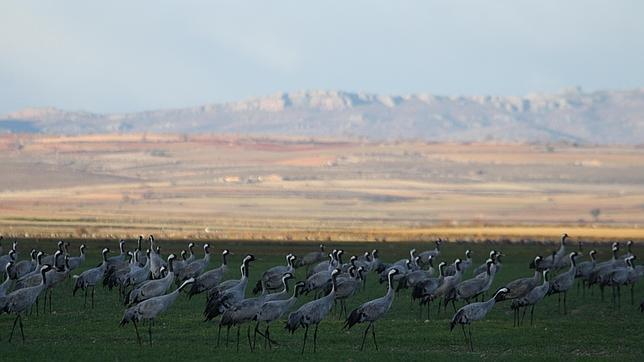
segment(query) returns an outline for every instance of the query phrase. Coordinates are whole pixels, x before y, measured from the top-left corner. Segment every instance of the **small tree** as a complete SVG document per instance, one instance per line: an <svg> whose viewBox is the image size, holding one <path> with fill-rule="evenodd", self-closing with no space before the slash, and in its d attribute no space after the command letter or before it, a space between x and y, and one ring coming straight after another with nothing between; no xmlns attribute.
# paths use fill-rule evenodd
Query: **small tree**
<svg viewBox="0 0 644 362"><path fill-rule="evenodd" d="M601 210L599 208L595 208L591 210L590 213L596 222L597 222L599 217L601 213Z"/></svg>

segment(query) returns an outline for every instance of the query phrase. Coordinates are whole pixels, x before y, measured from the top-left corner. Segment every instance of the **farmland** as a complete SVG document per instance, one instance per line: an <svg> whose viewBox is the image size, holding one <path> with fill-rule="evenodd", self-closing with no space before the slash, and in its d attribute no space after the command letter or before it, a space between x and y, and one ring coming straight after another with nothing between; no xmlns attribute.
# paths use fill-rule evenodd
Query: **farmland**
<svg viewBox="0 0 644 362"><path fill-rule="evenodd" d="M596 240L644 239L644 149L633 146L582 146L573 144L529 145L402 142L392 143L361 142L356 140L175 135L133 134L62 137L35 135L5 135L0 137L0 225L3 235L49 237L124 237L149 232L168 238L275 240L399 241L430 240L438 236L482 240L489 238L541 240L556 237L564 226L578 236Z"/></svg>

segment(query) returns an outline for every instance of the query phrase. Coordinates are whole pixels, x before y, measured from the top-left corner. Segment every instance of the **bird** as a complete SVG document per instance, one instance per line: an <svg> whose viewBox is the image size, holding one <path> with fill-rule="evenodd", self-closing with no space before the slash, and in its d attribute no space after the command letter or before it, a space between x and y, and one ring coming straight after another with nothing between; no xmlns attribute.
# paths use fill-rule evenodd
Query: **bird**
<svg viewBox="0 0 644 362"><path fill-rule="evenodd" d="M548 279L549 274L549 270L547 269L543 271L543 280L542 284L533 288L525 295L513 300L511 307L515 312L515 321L517 327L521 324L527 310L527 307L531 307L531 324L532 327L534 319L534 311L535 305L543 299L549 290L550 286L550 283ZM519 314L520 308L524 308L523 318L519 319Z"/></svg>
<svg viewBox="0 0 644 362"><path fill-rule="evenodd" d="M250 263L255 260L254 255L249 254L242 260L241 271L241 279L234 285L227 289L215 294L209 295L205 309L203 313L206 322L222 314L226 310L240 301L244 298L246 289L248 282L249 267ZM219 330L220 333L221 328Z"/></svg>
<svg viewBox="0 0 644 362"><path fill-rule="evenodd" d="M307 268L314 264L324 261L326 257L325 248L326 247L322 244L319 245L319 250L317 251L310 252L306 254L301 258L297 262L295 266L299 268L300 267L305 267Z"/></svg>
<svg viewBox="0 0 644 362"><path fill-rule="evenodd" d="M512 281L505 285L508 290L504 297L507 300L515 299L523 297L538 285L541 274L542 273L536 270L535 271L532 277L527 277L516 279ZM535 263L539 262L542 257L538 256L535 259Z"/></svg>
<svg viewBox="0 0 644 362"><path fill-rule="evenodd" d="M452 331L457 324L461 325L466 341L469 340L465 332L465 325L468 325L470 351L473 351L473 343L471 329L471 322L482 320L494 306L496 302L503 300L504 294L508 292L507 288L502 287L496 292L492 298L484 302L477 302L465 305L456 312L452 318L449 324L450 331Z"/></svg>
<svg viewBox="0 0 644 362"><path fill-rule="evenodd" d="M338 277L337 281L336 292L336 301L340 301L340 306L339 315L346 315L346 300L354 296L360 289L362 285L362 277L364 270L362 266L357 269L353 266L351 272L352 274L347 277L341 279Z"/></svg>
<svg viewBox="0 0 644 362"><path fill-rule="evenodd" d="M443 271L446 265L445 261L438 264L438 270L439 272L437 277L433 277L420 281L414 285L412 292L412 300L420 300L420 305L427 304L428 317L429 319L429 309L431 300L431 296L442 283L444 276ZM422 308L419 308L420 317L422 315Z"/></svg>
<svg viewBox="0 0 644 362"><path fill-rule="evenodd" d="M258 280L253 290L254 295L258 293L263 289L270 290L268 291L277 289L281 287L281 280L284 274L289 273L295 272L294 263L296 259L295 255L291 254L286 255L287 266L281 265L272 267L265 271L262 275L260 280Z"/></svg>
<svg viewBox="0 0 644 362"><path fill-rule="evenodd" d="M150 277L151 257L147 256L146 261L143 267L138 264L131 265L129 272L125 275L123 283L123 287L133 286L134 287L151 278ZM151 251L148 249L146 252L147 255L151 255ZM138 256L140 261L140 251L135 254Z"/></svg>
<svg viewBox="0 0 644 362"><path fill-rule="evenodd" d="M317 333L319 324L328 314L332 307L336 292L336 279L341 270L336 268L331 272L332 287L331 291L327 295L304 304L294 312L290 313L285 327L292 335L300 327L305 328L304 336L304 340L301 353L304 354L309 327L313 325L315 326L314 336L313 338L314 344L313 351L316 352L317 342Z"/></svg>
<svg viewBox="0 0 644 362"><path fill-rule="evenodd" d="M70 270L74 270L76 269L85 262L85 250L86 248L85 244L81 244L79 248L80 253L78 257L69 257L68 262Z"/></svg>
<svg viewBox="0 0 644 362"><path fill-rule="evenodd" d="M411 288L420 282L434 276L433 259L434 257L430 255L428 261L425 265L428 269L421 269L412 271L403 276L399 281L396 291L398 292L402 289ZM417 258L421 258L418 255Z"/></svg>
<svg viewBox="0 0 644 362"><path fill-rule="evenodd" d="M267 343L270 349L274 342L270 337L270 332L269 327L272 322L284 316L295 304L300 293L304 287L304 282L301 281L295 284L293 294L290 298L286 299L265 301L260 308L254 319L257 322L255 328L255 333L259 333L259 326L262 321L266 324L266 328L262 336L265 338L265 346Z"/></svg>
<svg viewBox="0 0 644 362"><path fill-rule="evenodd" d="M588 280L592 272L596 266L596 257L595 259L596 251L594 250L589 251L590 261L585 261L577 264L576 273L575 277L579 279L578 286L578 291L580 286L583 290L585 296L585 291Z"/></svg>
<svg viewBox="0 0 644 362"><path fill-rule="evenodd" d="M55 264L56 262L55 256L57 251L59 251L64 254L64 250L63 248L64 242L62 241L58 241L57 244L57 248L58 248L54 254L44 256L41 263L50 265L53 267L57 267L60 265Z"/></svg>
<svg viewBox="0 0 644 362"><path fill-rule="evenodd" d="M0 270L5 271L6 271L6 266L10 261L15 262L17 257L17 253L15 249L10 249L7 255L0 255Z"/></svg>
<svg viewBox="0 0 644 362"><path fill-rule="evenodd" d="M0 314L5 305L6 300L6 296L11 289L13 285L13 281L10 277L9 273L7 271L5 274L5 279L1 285L0 283ZM9 261L5 267L8 271L11 267L14 262L13 261Z"/></svg>
<svg viewBox="0 0 644 362"><path fill-rule="evenodd" d="M168 289L175 279L175 275L173 267L173 263L176 257L173 253L168 256L168 272L166 276L159 279L152 279L133 289L128 295L125 302L126 305L131 305L139 303L145 300L165 294ZM165 270L165 265L160 268Z"/></svg>
<svg viewBox="0 0 644 362"><path fill-rule="evenodd" d="M568 255L571 261L571 265L568 271L560 274L555 277L550 284L548 295L557 294L559 295L559 309L561 302L561 294L563 294L563 298L564 314L567 314L566 303L566 296L567 292L570 288L573 285L576 273L576 264L575 259L578 254L575 250Z"/></svg>
<svg viewBox="0 0 644 362"><path fill-rule="evenodd" d="M474 269L472 274L475 276L480 275L487 272L487 267L488 269L487 263L487 259L485 262ZM498 252L495 250L491 250L489 254L489 259L495 260L494 259Z"/></svg>
<svg viewBox="0 0 644 362"><path fill-rule="evenodd" d="M364 303L360 306L352 311L346 320L343 329L350 330L355 324L362 323L369 323L364 332L360 351L363 350L367 334L370 328L372 332L373 340L376 351L378 350L378 346L376 340L375 328L374 323L385 315L389 310L392 304L394 298L393 281L393 277L400 272L396 269L391 269L388 274L388 288L386 294L382 297Z"/></svg>
<svg viewBox="0 0 644 362"><path fill-rule="evenodd" d="M38 267L37 254L38 254L36 250L32 248L30 255L32 259L17 261L19 262L13 263L12 269L7 269L7 273L9 273L12 279L18 279L29 273L33 272Z"/></svg>
<svg viewBox="0 0 644 362"><path fill-rule="evenodd" d="M469 303L471 299L475 299L490 288L496 274L496 270L493 266L493 261L489 258L487 262L488 268L484 277L476 277L460 282L445 295L443 303L446 306L450 301L463 300L467 303Z"/></svg>
<svg viewBox="0 0 644 362"><path fill-rule="evenodd" d="M51 315L52 311L53 289L57 286L61 284L69 275L70 271L68 261L69 256L65 255L62 259L63 259L63 267L60 269L54 268L47 277L47 289L45 292L45 308L46 306L47 300L49 300L49 310ZM61 259L59 255L59 259Z"/></svg>
<svg viewBox="0 0 644 362"><path fill-rule="evenodd" d="M466 258L465 259L461 261L461 271L464 272L473 265L472 264L471 251L466 249L465 254ZM452 265L447 266L445 270L445 275L454 275L455 273L455 264L450 264ZM484 270L483 273L486 273L486 270Z"/></svg>
<svg viewBox="0 0 644 362"><path fill-rule="evenodd" d="M206 269L209 263L211 257L209 244L205 244L203 247L205 255L202 259L195 260L189 263L177 276L177 281L180 282L189 278L196 278L203 273Z"/></svg>
<svg viewBox="0 0 644 362"><path fill-rule="evenodd" d="M429 302L441 297L446 298L452 291L461 280L462 276L460 269L460 258L455 260L456 267L456 271L455 275L451 276L444 276L442 282L435 291L421 301L422 304ZM440 303L439 305L438 312L440 312Z"/></svg>
<svg viewBox="0 0 644 362"><path fill-rule="evenodd" d="M418 254L420 258L419 262L425 266L428 262L429 264L430 257L435 258L439 256L440 254L440 248L442 241L443 240L439 239L434 242L436 246L433 250L430 250L424 251Z"/></svg>
<svg viewBox="0 0 644 362"><path fill-rule="evenodd" d="M556 252L554 256L554 262L553 267L556 268L561 268L566 266L565 255L566 257L566 241L569 237L568 233L564 233L561 237L560 246L558 250Z"/></svg>
<svg viewBox="0 0 644 362"><path fill-rule="evenodd" d="M188 292L188 297L190 298L194 295L198 294L211 289L218 285L223 278L228 269L227 257L230 252L227 248L222 251L222 262L221 266L211 270L207 271L195 278L195 282L191 286L190 290Z"/></svg>
<svg viewBox="0 0 644 362"><path fill-rule="evenodd" d="M613 287L612 288L612 298L613 304L617 303L619 309L621 305L621 291L620 286L628 284L630 271L633 269L631 262L635 256L629 256L624 261L628 267L618 267L614 269L608 274L606 285Z"/></svg>
<svg viewBox="0 0 644 362"><path fill-rule="evenodd" d="M87 291L90 287L92 288L91 297L91 307L94 308L94 299L95 287L98 282L103 279L105 273L108 265L107 255L109 252L109 248L103 248L102 253L103 262L96 267L88 269L84 271L79 275L74 275L73 278L75 281L73 291L73 297L78 289L83 289L85 297L84 302L84 307L86 307L87 299Z"/></svg>
<svg viewBox="0 0 644 362"><path fill-rule="evenodd" d="M0 313L16 314L16 318L14 321L9 340L10 343L17 323L19 322L23 344L25 340L22 319L22 314L35 303L40 294L45 290L47 280L45 274L53 268L49 265L45 265L40 268L41 277L41 281L38 285L24 288L15 291L7 295L4 306Z"/></svg>
<svg viewBox="0 0 644 362"><path fill-rule="evenodd" d="M189 278L182 283L177 289L170 293L145 300L126 310L120 323L121 327L132 321L135 329L139 345L141 345L141 339L138 331L137 322L148 321L149 330L149 343L152 344L152 326L155 320L159 315L167 310L175 301L182 289L194 282L194 278Z"/></svg>

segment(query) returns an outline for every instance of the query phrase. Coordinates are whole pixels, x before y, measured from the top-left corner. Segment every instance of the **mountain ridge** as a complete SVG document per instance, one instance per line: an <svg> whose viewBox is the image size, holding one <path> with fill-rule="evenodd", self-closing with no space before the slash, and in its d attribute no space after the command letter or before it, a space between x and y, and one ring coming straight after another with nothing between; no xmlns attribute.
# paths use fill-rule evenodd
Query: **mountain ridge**
<svg viewBox="0 0 644 362"><path fill-rule="evenodd" d="M211 103L193 107L126 113L103 114L84 111L67 111L52 107L28 108L0 117L0 132L19 132L24 129L47 134L78 134L130 132L191 133L223 133L265 135L286 135L320 137L353 137L381 140L419 139L429 141L485 141L540 142L566 141L601 144L644 144L644 89L585 92L578 88L571 88L557 93L537 93L524 96L441 96L425 93L406 95L382 95L373 93L317 90L276 93L272 95L222 103Z"/></svg>

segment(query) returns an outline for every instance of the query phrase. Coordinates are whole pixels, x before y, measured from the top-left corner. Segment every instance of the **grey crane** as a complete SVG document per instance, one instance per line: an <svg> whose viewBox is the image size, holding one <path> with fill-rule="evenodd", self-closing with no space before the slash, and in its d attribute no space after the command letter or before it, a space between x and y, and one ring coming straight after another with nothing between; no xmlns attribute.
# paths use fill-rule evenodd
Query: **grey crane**
<svg viewBox="0 0 644 362"><path fill-rule="evenodd" d="M143 268L136 264L131 265L130 271L125 275L123 283L123 287L134 286L134 287L142 283L150 278L150 272L151 258L148 256L145 263ZM146 254L150 254L151 250L147 250ZM139 253L136 254L139 255Z"/></svg>
<svg viewBox="0 0 644 362"><path fill-rule="evenodd" d="M477 302L466 305L458 310L454 315L449 325L451 332L458 323L461 326L467 343L468 338L465 332L465 325L468 325L470 351L473 351L473 343L471 329L471 322L482 320L494 306L496 302L503 300L503 295L509 291L505 288L500 288L494 295L493 297L486 301L482 302Z"/></svg>
<svg viewBox="0 0 644 362"><path fill-rule="evenodd" d="M389 270L388 279L388 288L386 294L382 297L376 299L365 303L352 311L346 320L343 329L351 329L355 324L362 323L369 323L364 332L360 351L363 350L368 331L371 329L375 348L378 351L378 346L376 341L375 328L374 323L385 315L389 310L392 304L394 298L393 281L393 277L400 272L396 269Z"/></svg>
<svg viewBox="0 0 644 362"><path fill-rule="evenodd" d="M196 255L194 251L195 244L194 242L190 242L188 245L188 250L189 254L190 254L186 260L187 262L187 264L189 264L196 260Z"/></svg>
<svg viewBox="0 0 644 362"><path fill-rule="evenodd" d="M294 262L297 258L292 254L288 254L286 257L287 265L281 265L272 267L265 271L262 275L260 280L258 280L253 290L254 295L258 293L264 289L269 290L274 290L280 288L282 283L281 282L283 275L287 273L295 273Z"/></svg>
<svg viewBox="0 0 644 362"><path fill-rule="evenodd" d="M173 253L168 256L168 272L165 277L150 280L134 288L129 294L125 301L126 305L131 305L142 302L142 301L165 294L175 279L175 275L173 267L173 263L176 257ZM167 267L163 266L160 268L164 269Z"/></svg>
<svg viewBox="0 0 644 362"><path fill-rule="evenodd" d="M211 289L215 287L220 283L228 269L227 257L231 252L227 249L222 250L222 265L214 269L208 271L198 276L188 292L188 297L190 298L194 295L198 294Z"/></svg>
<svg viewBox="0 0 644 362"><path fill-rule="evenodd" d="M317 333L319 324L328 314L332 307L336 292L336 279L341 270L338 269L334 269L331 274L332 280L332 289L330 293L323 297L304 304L294 312L289 315L285 328L292 334L300 327L305 328L304 336L304 340L301 353L304 354L309 327L315 324L314 339L313 337L314 343L313 351L316 352L317 342Z"/></svg>
<svg viewBox="0 0 644 362"><path fill-rule="evenodd" d="M58 249L51 255L47 255L42 258L42 263L45 264L51 265L53 267L58 267L60 266L56 264L56 260L55 258L56 252L60 251L64 255L64 251L63 247L64 243L63 241L58 241L57 243L57 247Z"/></svg>
<svg viewBox="0 0 644 362"><path fill-rule="evenodd" d="M203 246L204 252L204 258L196 260L188 264L177 276L177 281L180 282L186 279L191 278L196 278L203 273L206 269L209 263L211 256L209 243Z"/></svg>
<svg viewBox="0 0 644 362"><path fill-rule="evenodd" d="M75 280L73 292L73 297L79 288L84 291L84 307L86 307L87 299L87 290L91 287L92 290L91 295L91 305L94 309L94 301L95 287L98 282L102 280L106 271L108 263L107 255L109 252L109 248L103 248L102 253L103 262L96 267L86 270L79 275L74 275L73 277Z"/></svg>
<svg viewBox="0 0 644 362"><path fill-rule="evenodd" d="M126 252L125 248L126 242L122 238L119 242L119 249L120 253L107 259L108 268L115 268L121 264L125 263L129 260L128 259L129 254Z"/></svg>
<svg viewBox="0 0 644 362"><path fill-rule="evenodd" d="M530 318L530 324L533 325L534 321L534 306L542 300L550 289L550 283L548 279L549 271L548 269L543 271L543 281L541 285L535 287L525 295L519 298L513 300L511 307L515 313L516 326L521 325L528 307L531 307ZM520 320L519 316L520 308L524 308L523 316Z"/></svg>
<svg viewBox="0 0 644 362"><path fill-rule="evenodd" d="M487 272L487 259L485 262L474 269L472 274L475 276L480 275ZM498 253L496 250L491 250L489 254L489 259L495 260L494 259Z"/></svg>
<svg viewBox="0 0 644 362"><path fill-rule="evenodd" d="M618 308L622 307L621 306L621 286L628 284L629 278L630 273L633 268L631 263L635 256L629 256L624 261L628 267L619 267L612 270L608 275L606 285L611 286L612 288L612 298L613 304L617 304Z"/></svg>
<svg viewBox="0 0 644 362"><path fill-rule="evenodd" d="M632 255L629 263L630 265L629 272L626 284L630 284L630 288L631 304L634 304L634 287L635 285L644 274L644 271L638 271L634 265L635 255Z"/></svg>
<svg viewBox="0 0 644 362"><path fill-rule="evenodd" d="M430 306L432 301L431 297L442 283L445 277L443 271L447 264L445 262L441 262L438 266L438 276L429 278L421 281L414 285L411 296L413 300L420 300L419 305L419 320L422 316L422 305L427 305L427 318L429 318L430 310Z"/></svg>
<svg viewBox="0 0 644 362"><path fill-rule="evenodd" d="M265 341L264 345L268 344L270 349L273 343L275 343L270 337L270 332L269 327L272 322L284 316L294 306L297 301L297 297L304 287L304 282L301 281L295 284L293 294L290 298L286 299L265 301L260 308L254 319L257 322L255 328L255 336L259 331L259 326L262 321L266 324L266 328L263 334Z"/></svg>
<svg viewBox="0 0 644 362"><path fill-rule="evenodd" d="M182 289L194 281L194 277L184 281L177 289L170 293L152 298L146 300L126 310L120 323L121 327L130 322L133 322L137 336L138 343L141 345L141 339L138 331L137 322L148 321L149 330L149 343L152 344L152 326L155 320L159 315L167 310L175 301Z"/></svg>
<svg viewBox="0 0 644 362"><path fill-rule="evenodd" d="M1 285L0 283L0 297L5 296L7 293L11 288L13 283L13 279L10 276L8 272L6 272L5 275L5 279ZM13 261L10 261L6 264L5 269L7 270L11 269L14 263Z"/></svg>
<svg viewBox="0 0 644 362"><path fill-rule="evenodd" d="M237 326L237 337L236 350L239 351L240 333L240 327L245 323L250 323L256 316L265 300L265 294L260 294L259 296L250 298L245 298L226 309L222 314L219 325L219 332L222 326L226 326L227 328L226 347L228 344L228 340L229 332L231 327ZM254 346L251 341L250 330L250 324L248 324L247 335L249 346L252 352ZM219 344L219 338L218 340L218 346Z"/></svg>
<svg viewBox="0 0 644 362"><path fill-rule="evenodd" d="M564 314L567 314L566 303L566 296L567 292L571 287L573 285L576 273L576 263L575 259L578 254L576 251L572 251L569 256L571 263L569 270L556 276L552 281L550 285L550 289L547 295L558 294L559 298L559 310L561 306L561 294L563 294L563 298Z"/></svg>
<svg viewBox="0 0 644 362"><path fill-rule="evenodd" d="M57 286L61 284L69 275L70 271L68 263L68 257L66 254L63 259L63 265L64 265L62 269L53 269L47 277L47 289L45 292L45 308L46 306L47 300L49 300L49 310L51 315L52 311L53 289ZM47 291L49 295L47 297Z"/></svg>
<svg viewBox="0 0 644 362"><path fill-rule="evenodd" d="M411 288L417 284L421 281L431 278L434 274L433 259L434 257L430 255L428 261L425 265L428 269L421 269L412 271L408 273L400 279L396 290L397 292L402 289ZM421 258L418 255L417 258Z"/></svg>
<svg viewBox="0 0 644 362"><path fill-rule="evenodd" d="M569 237L567 233L563 233L565 234L562 234L559 248L556 252L554 256L554 262L553 267L556 268L560 268L565 267L566 263L565 259L566 253L566 241Z"/></svg>
<svg viewBox="0 0 644 362"><path fill-rule="evenodd" d="M38 262L37 258L38 252L34 249L32 249L30 254L31 258L27 260L17 261L19 262L14 263L11 269L7 269L7 273L9 273L12 279L18 279L22 277L31 272L35 271L38 266Z"/></svg>
<svg viewBox="0 0 644 362"><path fill-rule="evenodd" d="M38 285L17 290L7 295L5 301L4 307L0 312L4 312L8 314L15 313L17 318L14 321L9 340L10 343L17 323L19 322L21 334L23 342L25 341L22 318L22 314L35 303L39 296L46 289L46 273L52 269L50 265L45 265L40 268L41 277L41 281Z"/></svg>
<svg viewBox="0 0 644 362"><path fill-rule="evenodd" d="M337 278L336 295L336 301L340 301L340 309L338 314L341 316L347 316L346 300L354 296L360 289L362 285L362 277L364 270L362 266L357 269L352 266L351 276L340 279L339 277Z"/></svg>
<svg viewBox="0 0 644 362"><path fill-rule="evenodd" d="M590 259L589 261L585 261L577 264L576 274L575 277L580 279L576 286L578 291L580 287L583 289L583 293L585 296L585 290L589 279L592 272L595 268L597 263L596 262L596 257L595 259L596 251L592 249L589 253Z"/></svg>
<svg viewBox="0 0 644 362"><path fill-rule="evenodd" d="M461 270L463 273L472 266L471 250L466 250L465 253L465 258L461 263ZM455 264L450 264L452 265L447 266L445 270L445 275L447 276L456 274L455 273ZM485 273L486 275L487 271L488 270L484 270L481 274Z"/></svg>
<svg viewBox="0 0 644 362"><path fill-rule="evenodd" d="M149 256L151 260L150 261L150 271L152 279L156 279L161 278L161 267L167 267L166 263L163 259L160 254L160 247L156 245L155 239L153 235L149 235L150 250L151 252Z"/></svg>
<svg viewBox="0 0 644 362"><path fill-rule="evenodd" d="M15 249L10 249L7 255L1 255L0 258L0 267L3 272L6 271L6 267L7 263L11 262L15 262L17 257L17 253Z"/></svg>
<svg viewBox="0 0 644 362"><path fill-rule="evenodd" d="M85 262L85 251L86 247L85 244L81 244L79 248L79 256L77 257L69 257L68 260L69 267L72 271L76 269L80 266Z"/></svg>
<svg viewBox="0 0 644 362"><path fill-rule="evenodd" d="M505 295L505 299L515 299L523 297L538 285L541 274L542 273L536 270L535 271L532 277L527 277L516 279L512 281L504 286L509 290ZM538 263L541 258L540 256L535 257L535 262Z"/></svg>
<svg viewBox="0 0 644 362"><path fill-rule="evenodd" d="M317 273L322 271L326 271L332 269L336 266L336 257L338 250L334 249L328 256L329 260L323 261L316 264L312 267L308 269L306 274L307 278Z"/></svg>
<svg viewBox="0 0 644 362"><path fill-rule="evenodd" d="M467 303L469 303L471 299L475 299L480 295L486 292L490 287L496 274L495 268L493 268L493 261L489 258L487 262L488 268L484 277L474 277L459 283L447 294L446 294L443 302L445 306L451 301L453 303L457 300L463 300Z"/></svg>
<svg viewBox="0 0 644 362"><path fill-rule="evenodd" d="M308 268L312 265L321 262L325 260L327 255L325 252L325 248L323 244L319 244L319 250L317 251L310 252L306 254L301 258L297 262L295 266L299 268L300 267L304 267Z"/></svg>
<svg viewBox="0 0 644 362"><path fill-rule="evenodd" d="M223 312L243 299L245 295L245 291L248 283L249 264L256 259L251 253L242 260L241 271L242 277L235 285L218 293L210 294L204 312L205 321L211 320L222 314Z"/></svg>
<svg viewBox="0 0 644 362"><path fill-rule="evenodd" d="M604 301L604 286L606 283L606 279L607 277L613 269L623 266L623 262L618 258L617 254L619 250L619 244L615 242L612 245L611 250L612 254L612 258L606 261L602 262L596 264L596 266L590 274L588 284L589 288L595 284L599 284L600 289L601 293L601 300Z"/></svg>
<svg viewBox="0 0 644 362"><path fill-rule="evenodd" d="M626 253L619 256L620 259L624 261L624 264L626 264L626 259L631 257L632 255L633 257L632 248L633 242L634 241L631 240L627 241L627 251Z"/></svg>
<svg viewBox="0 0 644 362"><path fill-rule="evenodd" d="M430 257L435 258L439 256L440 254L440 249L442 241L443 240L439 239L434 242L436 247L432 250L423 251L417 255L420 257L419 263L425 266L428 262L429 264Z"/></svg>
<svg viewBox="0 0 644 362"><path fill-rule="evenodd" d="M16 290L19 289L36 286L40 284L42 280L42 275L39 271L35 273L31 273L16 281L15 288ZM56 261L63 253L59 251L56 251L54 261ZM54 270L53 266L50 272ZM49 265L48 263L43 265Z"/></svg>
<svg viewBox="0 0 644 362"><path fill-rule="evenodd" d="M452 291L461 280L462 276L460 268L460 259L456 259L456 271L455 275L451 276L444 276L442 282L434 292L427 297L425 297L423 303L429 302L441 297L446 298ZM438 313L440 313L440 305L439 303Z"/></svg>

